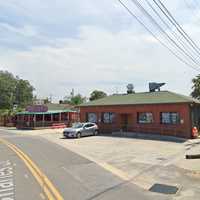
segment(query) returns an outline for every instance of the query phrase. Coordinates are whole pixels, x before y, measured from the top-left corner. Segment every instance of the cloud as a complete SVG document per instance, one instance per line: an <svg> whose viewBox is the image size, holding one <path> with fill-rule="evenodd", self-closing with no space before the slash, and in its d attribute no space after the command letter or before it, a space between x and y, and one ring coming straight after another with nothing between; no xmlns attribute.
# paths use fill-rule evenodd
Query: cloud
<svg viewBox="0 0 200 200"><path fill-rule="evenodd" d="M26 1L8 0L0 2L0 8L2 12L0 19L0 68L12 72L21 77L30 81L36 89L37 95L41 97L45 97L53 94L54 100L58 100L69 94L72 88L84 95L87 95L95 89L101 89L111 94L117 91L121 92L125 92L127 83L134 83L136 91L148 91L148 82L152 81L165 82L168 84L162 88L186 94L190 94L191 80L196 74L196 72L187 67L179 61L164 48L139 25L115 0L107 1L108 0L96 1L86 0L82 1L78 0L70 1L59 0L55 2L48 0L32 0ZM195 25L197 23L181 0L171 1L164 0L164 2L172 13L176 13L176 16L192 36L198 40L198 36L199 28Z"/></svg>
<svg viewBox="0 0 200 200"><path fill-rule="evenodd" d="M33 37L37 35L37 31L36 31L35 27L28 25L22 27L18 27L18 28L5 23L0 23L0 30L3 31L7 31L15 33L13 34L17 34L27 37Z"/></svg>
<svg viewBox="0 0 200 200"><path fill-rule="evenodd" d="M29 34L37 32L41 38L40 43L44 45L49 44L51 40L62 39L67 37L71 38L75 38L79 34L79 30L80 26L85 25L105 27L113 31L117 31L122 26L128 26L132 21L130 16L126 15L122 15L125 11L116 6L116 0L107 1L105 0L99 1L83 0L85 1L76 0L72 1L58 0L55 3L50 0L31 0L25 1L9 0L5 1L0 1L0 8L1 12L0 21L1 27L0 38L4 37L2 31L7 33L10 38L16 38L15 33L19 31ZM27 41L26 35L24 35L24 38L27 48L39 45L35 40L33 43ZM23 43L23 38L17 38L14 43ZM5 41L2 45L6 45Z"/></svg>
<svg viewBox="0 0 200 200"><path fill-rule="evenodd" d="M80 28L79 38L75 39L66 39L59 42L58 47L53 47L45 46L35 47L28 51L14 51L7 53L0 52L0 65L6 69L27 79L35 86L38 95L44 97L53 94L56 100L62 98L74 88L77 93L79 92L87 96L93 89L102 89L109 93L115 92L116 88L121 92L125 92L127 83L134 83L136 91L148 91L148 81L159 81L168 83L165 88L174 90L183 93L189 93L190 81L194 73L173 57L169 52L159 45L146 34L141 35L133 34L132 30L115 33L95 27L86 26Z"/></svg>

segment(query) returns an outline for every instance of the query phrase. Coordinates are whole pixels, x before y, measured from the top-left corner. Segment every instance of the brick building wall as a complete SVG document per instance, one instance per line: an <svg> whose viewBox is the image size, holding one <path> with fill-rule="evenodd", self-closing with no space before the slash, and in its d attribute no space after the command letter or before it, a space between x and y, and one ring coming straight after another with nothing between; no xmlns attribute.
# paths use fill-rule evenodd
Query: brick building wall
<svg viewBox="0 0 200 200"><path fill-rule="evenodd" d="M108 133L114 131L118 131L123 128L124 120L123 118L126 118L127 123L126 131L129 131L145 133L152 133L156 134L176 136L186 138L191 138L191 119L190 108L188 103L177 103L175 104L168 104L136 105L130 105L124 106L126 105L104 106L86 106L80 107L80 120L83 122L87 121L87 113L95 113L97 117L97 123L101 133L105 132ZM161 124L161 112L170 112L179 113L180 119L180 123L176 124ZM144 124L138 123L138 113L152 113L153 117L153 122ZM115 117L113 123L103 123L101 119L102 118L102 114L107 112L115 113Z"/></svg>

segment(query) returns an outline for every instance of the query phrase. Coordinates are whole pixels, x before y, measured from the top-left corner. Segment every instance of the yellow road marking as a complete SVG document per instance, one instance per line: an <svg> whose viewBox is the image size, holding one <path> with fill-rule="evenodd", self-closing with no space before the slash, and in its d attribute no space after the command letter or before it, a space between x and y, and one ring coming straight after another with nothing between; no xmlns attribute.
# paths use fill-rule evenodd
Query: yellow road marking
<svg viewBox="0 0 200 200"><path fill-rule="evenodd" d="M40 193L40 197L45 200L45 195L44 197L43 193Z"/></svg>
<svg viewBox="0 0 200 200"><path fill-rule="evenodd" d="M47 197L48 200L64 200L64 199L59 192L47 177L44 173L41 172L41 171L35 163L24 153L17 147L11 143L3 139L0 139L0 143L1 142L5 144L19 156L24 162L28 168L39 184L42 188L44 192Z"/></svg>

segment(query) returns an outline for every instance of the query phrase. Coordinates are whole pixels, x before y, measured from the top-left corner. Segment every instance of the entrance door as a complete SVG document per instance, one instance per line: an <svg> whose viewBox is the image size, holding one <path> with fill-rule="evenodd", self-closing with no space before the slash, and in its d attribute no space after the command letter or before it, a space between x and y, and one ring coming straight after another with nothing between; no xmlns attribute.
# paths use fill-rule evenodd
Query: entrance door
<svg viewBox="0 0 200 200"><path fill-rule="evenodd" d="M123 131L127 131L128 129L128 114L121 114L121 128Z"/></svg>

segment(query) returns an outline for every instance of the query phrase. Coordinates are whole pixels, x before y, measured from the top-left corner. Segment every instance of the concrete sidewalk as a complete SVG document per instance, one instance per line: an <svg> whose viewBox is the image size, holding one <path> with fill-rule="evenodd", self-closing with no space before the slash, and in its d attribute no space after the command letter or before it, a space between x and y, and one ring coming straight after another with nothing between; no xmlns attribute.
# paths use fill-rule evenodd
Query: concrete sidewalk
<svg viewBox="0 0 200 200"><path fill-rule="evenodd" d="M31 135L33 136L45 134L56 134L60 133L60 135L63 131L63 129L62 128L56 129L44 129L38 130L40 129L36 130L25 130L17 129L14 127L0 127L0 130L2 130L8 133L13 134L11 133L22 135Z"/></svg>

